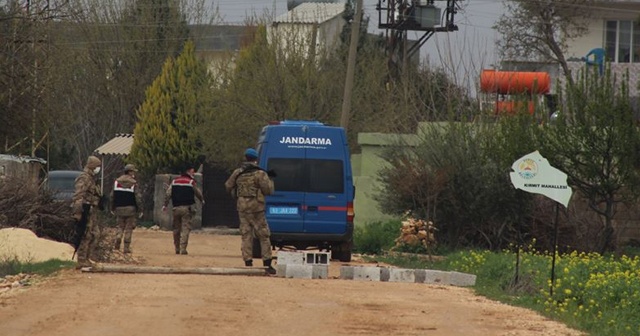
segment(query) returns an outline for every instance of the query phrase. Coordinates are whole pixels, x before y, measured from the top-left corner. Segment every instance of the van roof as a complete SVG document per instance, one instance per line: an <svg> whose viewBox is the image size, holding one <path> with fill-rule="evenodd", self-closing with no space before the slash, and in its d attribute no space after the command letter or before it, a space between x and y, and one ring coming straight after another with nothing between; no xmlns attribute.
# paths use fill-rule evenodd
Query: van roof
<svg viewBox="0 0 640 336"><path fill-rule="evenodd" d="M48 176L51 177L76 177L82 173L82 171L68 170L52 170L54 171L49 171Z"/></svg>
<svg viewBox="0 0 640 336"><path fill-rule="evenodd" d="M321 122L317 121L311 121L293 120L285 120L280 122L277 124L284 125L300 125L319 126L323 126L325 125Z"/></svg>

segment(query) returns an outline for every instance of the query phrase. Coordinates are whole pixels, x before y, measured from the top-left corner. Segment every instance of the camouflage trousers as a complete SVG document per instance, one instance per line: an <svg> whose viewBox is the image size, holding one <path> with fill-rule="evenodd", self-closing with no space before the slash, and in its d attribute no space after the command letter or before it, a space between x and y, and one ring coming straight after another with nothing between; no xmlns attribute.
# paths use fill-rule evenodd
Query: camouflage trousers
<svg viewBox="0 0 640 336"><path fill-rule="evenodd" d="M97 222L96 210L93 206L90 211L89 217L87 221L87 225L85 233L79 246L77 252L77 260L80 265L88 263L89 259L94 257L95 250L99 240L100 234L100 228Z"/></svg>
<svg viewBox="0 0 640 336"><path fill-rule="evenodd" d="M271 260L272 256L271 254L270 231L266 220L264 211L252 213L243 212L239 212L240 225L239 229L241 236L241 248L243 260L252 260L253 238L258 238L260 242L262 258L264 260Z"/></svg>
<svg viewBox="0 0 640 336"><path fill-rule="evenodd" d="M124 235L124 249L125 253L130 252L130 246L132 239L132 233L136 226L136 215L137 215L135 206L126 206L124 207L117 207L115 210L115 214L117 218L117 230L115 239L114 244L114 249L119 249Z"/></svg>
<svg viewBox="0 0 640 336"><path fill-rule="evenodd" d="M190 206L178 206L173 208L173 235L174 245L176 253L185 253L187 248L190 233L191 229L191 224L194 212L192 210Z"/></svg>

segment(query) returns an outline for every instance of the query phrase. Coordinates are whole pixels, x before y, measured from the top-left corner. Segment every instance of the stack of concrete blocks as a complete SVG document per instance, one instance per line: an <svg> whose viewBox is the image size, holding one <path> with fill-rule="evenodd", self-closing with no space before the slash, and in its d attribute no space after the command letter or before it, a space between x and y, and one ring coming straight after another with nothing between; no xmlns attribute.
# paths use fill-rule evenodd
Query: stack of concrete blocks
<svg viewBox="0 0 640 336"><path fill-rule="evenodd" d="M449 285L463 287L474 286L476 281L476 275L457 272L451 272L435 270L392 268L372 266L341 266L340 271L340 278L348 280L369 281L396 282L402 282Z"/></svg>
<svg viewBox="0 0 640 336"><path fill-rule="evenodd" d="M277 255L276 276L288 278L321 279L328 279L328 269L330 257L330 252L324 252L292 251L278 251Z"/></svg>

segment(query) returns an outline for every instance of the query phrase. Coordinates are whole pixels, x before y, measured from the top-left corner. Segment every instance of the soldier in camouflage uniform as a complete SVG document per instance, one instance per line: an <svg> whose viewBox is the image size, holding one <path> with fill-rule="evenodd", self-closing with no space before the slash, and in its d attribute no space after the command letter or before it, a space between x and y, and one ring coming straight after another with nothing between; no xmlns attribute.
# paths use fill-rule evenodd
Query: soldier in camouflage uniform
<svg viewBox="0 0 640 336"><path fill-rule="evenodd" d="M72 213L75 220L80 221L83 210L83 204L90 205L90 211L87 217L87 223L86 230L77 251L77 259L79 267L91 266L93 261L90 258L97 244L100 234L100 229L96 219L96 214L102 194L100 188L96 183L96 177L100 170L101 163L100 159L94 156L89 156L83 171L75 180L75 191L72 200Z"/></svg>
<svg viewBox="0 0 640 336"><path fill-rule="evenodd" d="M135 179L136 167L132 164L126 164L124 170L124 174L116 179L110 195L111 203L111 213L116 215L117 225L118 230L114 242L114 249L119 250L124 235L124 253L131 253L130 245L132 238L132 233L136 226L136 214L140 219L143 214L143 208L142 197L139 188Z"/></svg>
<svg viewBox="0 0 640 336"><path fill-rule="evenodd" d="M252 255L253 240L254 234L260 241L261 251L264 265L267 269L268 273L275 274L275 270L271 265L272 260L270 240L270 231L265 216L265 195L271 195L274 191L274 185L267 173L257 165L257 160L258 154L254 149L250 148L245 151L245 161L241 167L235 170L225 183L225 189L237 198L237 209L240 221L240 231L242 238L241 249L243 258L245 262L245 266L252 266Z"/></svg>
<svg viewBox="0 0 640 336"><path fill-rule="evenodd" d="M194 204L195 200L194 196L198 198L204 206L204 201L202 193L198 187L194 178L195 171L193 167L189 166L182 172L182 174L174 179L166 190L163 211L166 211L169 202L171 201L173 206L173 236L175 251L176 254L188 255L187 248L189 236L191 229L191 222L195 212Z"/></svg>

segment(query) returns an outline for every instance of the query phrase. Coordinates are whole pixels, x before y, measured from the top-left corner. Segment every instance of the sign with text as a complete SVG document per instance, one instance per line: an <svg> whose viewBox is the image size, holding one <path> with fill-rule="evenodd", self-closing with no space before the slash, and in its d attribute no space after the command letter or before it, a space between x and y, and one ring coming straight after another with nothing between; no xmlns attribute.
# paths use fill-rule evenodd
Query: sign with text
<svg viewBox="0 0 640 336"><path fill-rule="evenodd" d="M537 193L546 196L567 207L572 194L572 190L567 184L567 175L563 172L553 167L549 164L548 160L541 156L537 150L522 157L514 162L512 166L513 172L510 173L510 178L512 183L516 189L520 189L532 193Z"/></svg>

